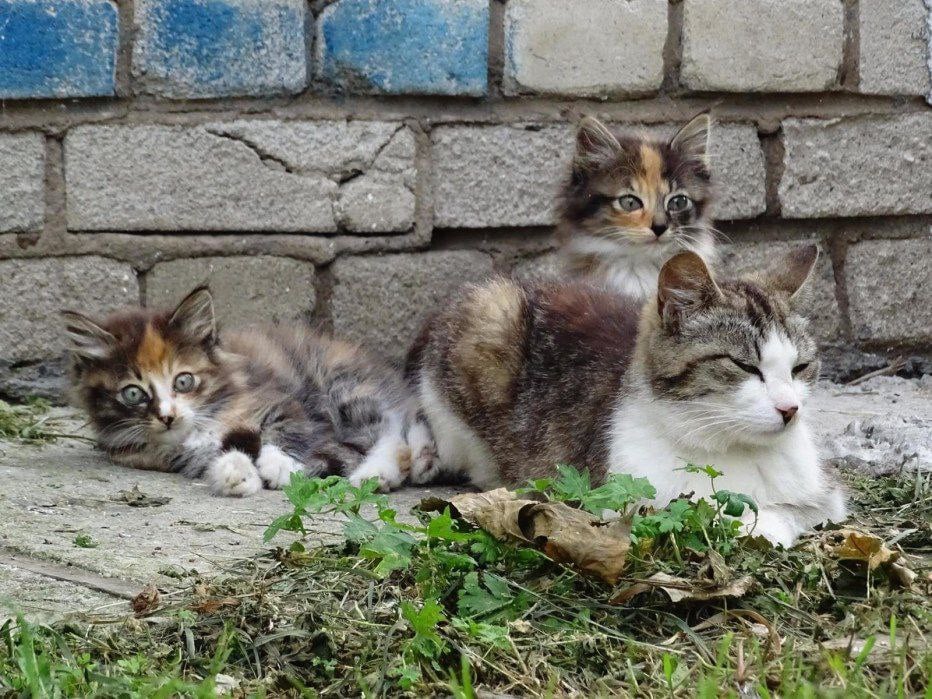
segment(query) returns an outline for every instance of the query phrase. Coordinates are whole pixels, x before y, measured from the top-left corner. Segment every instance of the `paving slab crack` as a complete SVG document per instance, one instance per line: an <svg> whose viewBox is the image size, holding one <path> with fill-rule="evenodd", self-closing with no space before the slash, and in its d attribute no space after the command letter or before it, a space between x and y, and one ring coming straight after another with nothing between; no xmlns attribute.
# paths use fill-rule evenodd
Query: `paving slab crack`
<svg viewBox="0 0 932 699"><path fill-rule="evenodd" d="M0 564L4 564L45 577L74 584L117 597L129 600L133 599L142 588L142 584L129 582L113 578L108 578L84 569L41 560L15 553L7 549L0 548Z"/></svg>

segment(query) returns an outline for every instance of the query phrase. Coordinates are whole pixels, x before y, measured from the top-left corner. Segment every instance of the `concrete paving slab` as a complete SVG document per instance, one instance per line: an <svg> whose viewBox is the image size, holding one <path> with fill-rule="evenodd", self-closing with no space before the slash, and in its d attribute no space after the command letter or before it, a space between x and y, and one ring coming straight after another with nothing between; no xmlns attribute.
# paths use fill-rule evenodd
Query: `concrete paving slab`
<svg viewBox="0 0 932 699"><path fill-rule="evenodd" d="M195 576L220 572L228 562L263 550L262 534L269 522L290 509L282 492L268 490L246 500L211 497L204 484L175 475L131 470L113 465L87 442L62 440L40 447L0 442L0 596L40 615L89 608L131 596L131 591L151 582L165 590L183 586ZM932 376L919 381L879 377L854 388L822 383L807 403L825 455L839 464L875 473L917 468L932 470ZM450 496L455 491L447 488L407 488L391 495L394 507L404 516L426 495ZM343 520L333 517L316 520L312 536L321 542L340 535ZM72 411L57 411L59 432L82 433L80 417ZM169 499L164 504L134 508L125 496L136 488L145 495ZM285 546L291 541L284 533L274 543Z"/></svg>

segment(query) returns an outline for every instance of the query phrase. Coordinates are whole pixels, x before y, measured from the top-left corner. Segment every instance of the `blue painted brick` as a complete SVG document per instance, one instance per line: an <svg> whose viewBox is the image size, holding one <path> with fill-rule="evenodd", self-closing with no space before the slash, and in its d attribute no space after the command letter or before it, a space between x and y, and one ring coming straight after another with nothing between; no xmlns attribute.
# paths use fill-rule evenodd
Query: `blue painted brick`
<svg viewBox="0 0 932 699"><path fill-rule="evenodd" d="M133 73L139 91L170 97L258 96L300 92L307 84L306 0L135 0L135 17L137 36L134 48Z"/></svg>
<svg viewBox="0 0 932 699"><path fill-rule="evenodd" d="M118 44L117 6L108 0L0 0L0 99L104 96L113 95L115 90L115 60Z"/></svg>
<svg viewBox="0 0 932 699"><path fill-rule="evenodd" d="M487 93L487 73L489 0L339 0L324 10L320 18L317 35L318 76L348 91L371 93L463 95L481 96Z"/></svg>

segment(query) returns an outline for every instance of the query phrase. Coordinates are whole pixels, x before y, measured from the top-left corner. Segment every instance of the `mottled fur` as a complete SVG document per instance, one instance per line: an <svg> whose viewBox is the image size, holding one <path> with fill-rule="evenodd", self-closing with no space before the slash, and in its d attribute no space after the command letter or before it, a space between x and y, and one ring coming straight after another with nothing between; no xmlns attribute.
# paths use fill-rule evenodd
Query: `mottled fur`
<svg viewBox="0 0 932 699"><path fill-rule="evenodd" d="M712 226L712 191L708 149L710 117L704 113L691 121L667 142L613 131L594 118L584 118L579 127L571 170L561 195L557 233L566 266L573 275L604 282L639 299L646 299L654 292L658 273L663 263L679 252L692 250L710 263L714 258L714 238ZM686 196L686 209L676 210L674 197Z"/></svg>
<svg viewBox="0 0 932 699"><path fill-rule="evenodd" d="M711 494L709 480L679 470L688 463L712 464L724 472L716 487L749 494L762 508L757 532L788 546L800 532L825 519L844 518L843 495L820 466L806 423L805 397L818 372L816 349L805 320L794 311L795 297L815 264L815 248L804 248L758 279L714 281L702 259L690 252L677 255L661 269L656 297L639 311L630 298L584 281L522 284L501 280L470 289L451 308L436 316L422 337L410 366L444 466L463 471L481 487L520 484L533 477L552 474L561 462L588 470L597 484L611 471L648 477L657 488L660 505L683 493Z"/></svg>
<svg viewBox="0 0 932 699"><path fill-rule="evenodd" d="M300 325L247 329L218 336L209 290L200 287L169 313L136 309L96 321L74 312L64 313L72 346L73 383L77 400L87 410L101 446L116 462L133 467L182 473L190 478L205 477L216 494L247 495L265 486L275 488L288 482L291 471L302 470L311 475L340 474L357 481L370 476L380 477L384 488L398 487L415 460L420 470L429 470L433 452L428 429L417 419L413 397L398 373L351 344L331 339ZM148 398L138 405L128 403L123 392L131 385L142 389ZM182 374L191 374L193 389L179 392L175 383Z"/></svg>

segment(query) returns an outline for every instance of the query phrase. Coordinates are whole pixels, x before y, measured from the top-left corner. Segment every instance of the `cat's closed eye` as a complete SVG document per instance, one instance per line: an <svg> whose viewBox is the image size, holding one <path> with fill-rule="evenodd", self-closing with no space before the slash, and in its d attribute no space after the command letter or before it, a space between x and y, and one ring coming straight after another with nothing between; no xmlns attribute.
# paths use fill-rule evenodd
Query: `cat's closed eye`
<svg viewBox="0 0 932 699"><path fill-rule="evenodd" d="M803 362L793 367L792 372L794 376L804 371L810 367L811 362Z"/></svg>
<svg viewBox="0 0 932 699"><path fill-rule="evenodd" d="M729 357L730 361L743 371L747 373L755 376L763 380L763 375L759 368L755 366L739 360L733 357Z"/></svg>

